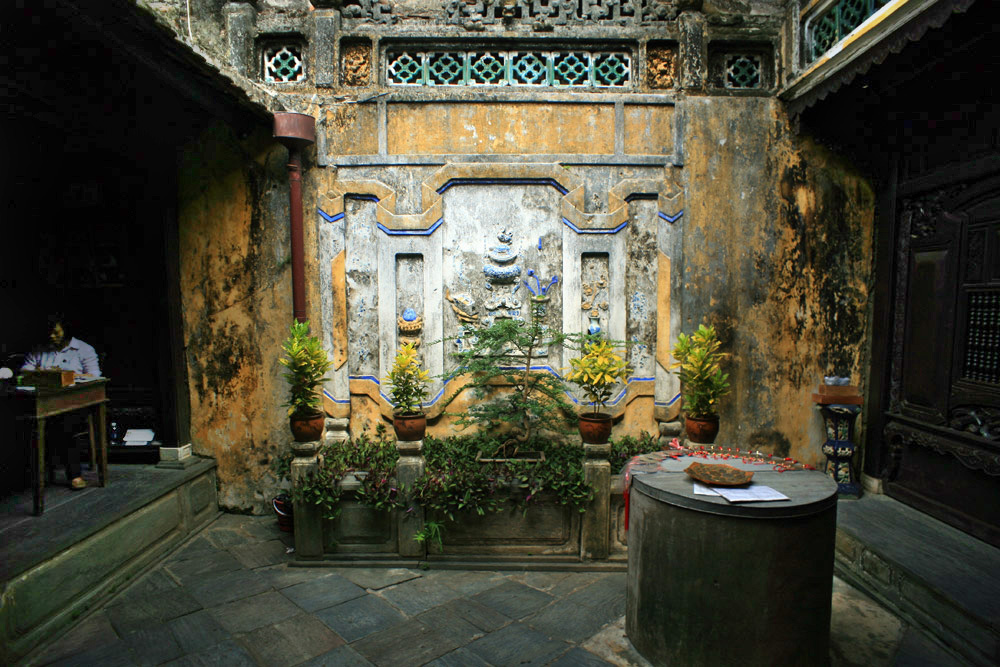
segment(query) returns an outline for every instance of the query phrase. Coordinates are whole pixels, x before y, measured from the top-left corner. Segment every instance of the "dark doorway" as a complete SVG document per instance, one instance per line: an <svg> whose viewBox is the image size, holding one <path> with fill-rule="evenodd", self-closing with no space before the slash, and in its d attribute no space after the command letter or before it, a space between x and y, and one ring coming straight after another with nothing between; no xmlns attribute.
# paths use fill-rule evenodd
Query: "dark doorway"
<svg viewBox="0 0 1000 667"><path fill-rule="evenodd" d="M1000 547L1000 293L1000 109L997 79L1000 57L983 26L993 25L991 2L975 2L967 12L952 15L941 27L910 28L909 34L922 37L879 63L802 116L805 127L852 155L870 174L880 193L877 221L878 253L874 290L872 360L866 421L866 473L883 479L888 494Z"/></svg>
<svg viewBox="0 0 1000 667"><path fill-rule="evenodd" d="M109 378L109 421L117 420L121 432L130 427L154 428L158 442L170 446L189 441L186 361L184 357L177 247L177 165L179 150L212 123L223 121L240 130L267 121L267 116L250 104L201 59L177 44L175 35L127 2L78 3L69 0L56 3L17 2L0 9L0 41L9 61L1 76L0 181L5 205L3 229L4 258L0 266L0 357L25 353L43 340L46 312L62 310L75 326L74 335L96 347L101 356L103 374Z"/></svg>

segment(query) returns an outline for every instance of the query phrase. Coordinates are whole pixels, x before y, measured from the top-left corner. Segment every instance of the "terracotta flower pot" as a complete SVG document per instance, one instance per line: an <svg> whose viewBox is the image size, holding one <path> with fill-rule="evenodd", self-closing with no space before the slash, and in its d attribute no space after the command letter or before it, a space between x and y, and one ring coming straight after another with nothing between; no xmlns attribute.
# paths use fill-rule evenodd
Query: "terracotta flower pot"
<svg viewBox="0 0 1000 667"><path fill-rule="evenodd" d="M719 419L717 415L700 418L685 417L685 428L688 440L695 443L704 444L709 444L714 443L718 433L719 427Z"/></svg>
<svg viewBox="0 0 1000 667"><path fill-rule="evenodd" d="M294 527L293 504L290 498L285 494L282 494L272 499L272 506L276 513L278 518L279 529L284 532L294 532Z"/></svg>
<svg viewBox="0 0 1000 667"><path fill-rule="evenodd" d="M401 441L413 441L422 440L426 431L426 415L420 413L415 414L399 415L393 415L393 426L397 439Z"/></svg>
<svg viewBox="0 0 1000 667"><path fill-rule="evenodd" d="M611 415L600 413L585 413L579 415L579 421L578 426L582 440L587 444L603 444L609 441L612 429L612 420Z"/></svg>
<svg viewBox="0 0 1000 667"><path fill-rule="evenodd" d="M290 416L289 421L290 427L293 437L296 442L311 442L321 440L325 424L326 414L319 412L312 415L294 415Z"/></svg>

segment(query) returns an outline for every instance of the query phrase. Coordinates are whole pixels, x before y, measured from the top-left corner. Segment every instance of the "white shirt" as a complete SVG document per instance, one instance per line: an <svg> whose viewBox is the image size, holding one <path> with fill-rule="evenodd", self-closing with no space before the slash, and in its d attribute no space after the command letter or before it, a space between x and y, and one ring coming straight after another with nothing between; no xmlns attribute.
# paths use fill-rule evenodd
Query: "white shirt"
<svg viewBox="0 0 1000 667"><path fill-rule="evenodd" d="M72 371L97 377L101 375L97 353L93 347L73 337L60 351L33 352L27 355L21 370L31 370L53 368Z"/></svg>

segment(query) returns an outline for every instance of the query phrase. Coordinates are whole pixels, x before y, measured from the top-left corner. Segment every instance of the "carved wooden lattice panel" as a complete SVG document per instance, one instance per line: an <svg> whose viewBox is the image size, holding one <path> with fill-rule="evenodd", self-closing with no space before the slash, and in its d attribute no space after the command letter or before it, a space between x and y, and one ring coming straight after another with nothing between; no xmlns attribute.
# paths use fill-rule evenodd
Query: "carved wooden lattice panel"
<svg viewBox="0 0 1000 667"><path fill-rule="evenodd" d="M963 374L966 379L1000 385L1000 291L976 291L969 293Z"/></svg>

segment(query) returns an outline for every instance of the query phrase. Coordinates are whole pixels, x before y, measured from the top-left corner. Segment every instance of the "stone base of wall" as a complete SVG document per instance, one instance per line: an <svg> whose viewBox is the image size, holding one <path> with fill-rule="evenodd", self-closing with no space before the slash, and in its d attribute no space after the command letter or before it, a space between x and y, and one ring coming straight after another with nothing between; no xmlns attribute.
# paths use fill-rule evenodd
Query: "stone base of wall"
<svg viewBox="0 0 1000 667"><path fill-rule="evenodd" d="M839 503L835 566L836 574L874 599L910 624L933 636L962 663L981 665L1000 665L1000 631L996 624L1000 595L1000 550L954 529L922 513L885 496L868 495L859 500L846 500Z"/></svg>
<svg viewBox="0 0 1000 667"><path fill-rule="evenodd" d="M218 516L215 461L206 459L185 470L169 471L156 470L154 466L125 466L121 467L147 469L116 478L114 467L109 474L109 484L80 499L75 508L51 507L43 516L30 518L39 531L85 532L79 540L31 563L16 558L27 569L5 572L0 613L0 663L13 664L41 642L58 635L90 610L101 605L188 537ZM4 543L3 554L24 547L35 535L13 536L9 530L4 540L17 540L20 544ZM70 512L84 513L80 516L66 516ZM86 501L94 505L90 508L83 507Z"/></svg>

